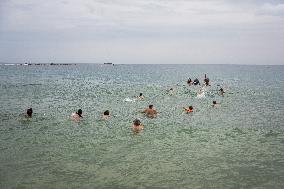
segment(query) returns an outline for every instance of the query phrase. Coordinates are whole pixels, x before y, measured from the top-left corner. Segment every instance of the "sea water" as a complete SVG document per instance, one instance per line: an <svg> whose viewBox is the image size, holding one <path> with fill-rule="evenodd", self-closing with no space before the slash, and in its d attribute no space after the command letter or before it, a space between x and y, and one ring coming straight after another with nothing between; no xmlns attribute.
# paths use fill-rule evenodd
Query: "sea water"
<svg viewBox="0 0 284 189"><path fill-rule="evenodd" d="M0 66L0 188L280 188L284 188L284 66L207 65L112 65L78 64L66 66L34 66ZM202 96L197 95L202 86L187 86L187 78L203 80L205 73L209 77L211 86L202 87ZM141 112L152 103L159 113L155 119L145 117ZM134 118L140 119L145 128L142 133L132 134L131 127ZM76 122L70 120L71 113L77 111L80 107L83 111L83 120ZM31 119L23 118L23 113L32 106L34 113ZM110 120L101 120L101 114L108 109L112 116ZM182 107L194 106L194 112L187 115ZM141 93L146 97L143 101L134 99ZM218 91L221 87L226 91L224 96L219 96ZM212 107L213 99L221 104L217 107ZM175 89L172 95L167 91L171 88Z"/></svg>

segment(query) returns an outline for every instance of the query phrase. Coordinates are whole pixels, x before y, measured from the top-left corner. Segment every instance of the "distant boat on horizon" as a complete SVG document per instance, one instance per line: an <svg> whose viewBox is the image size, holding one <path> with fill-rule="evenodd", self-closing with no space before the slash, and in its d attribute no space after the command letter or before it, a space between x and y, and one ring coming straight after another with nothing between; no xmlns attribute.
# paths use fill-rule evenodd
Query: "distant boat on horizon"
<svg viewBox="0 0 284 189"><path fill-rule="evenodd" d="M107 65L112 65L114 63L109 62L107 62L103 64Z"/></svg>

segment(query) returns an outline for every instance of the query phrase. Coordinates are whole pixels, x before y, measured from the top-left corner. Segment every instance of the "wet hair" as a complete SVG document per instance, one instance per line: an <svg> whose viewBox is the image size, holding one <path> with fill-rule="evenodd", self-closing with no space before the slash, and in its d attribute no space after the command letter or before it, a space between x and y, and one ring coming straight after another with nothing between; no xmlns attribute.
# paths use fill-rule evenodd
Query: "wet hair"
<svg viewBox="0 0 284 189"><path fill-rule="evenodd" d="M217 104L217 102L215 101L213 101L213 104Z"/></svg>
<svg viewBox="0 0 284 189"><path fill-rule="evenodd" d="M141 123L139 119L135 119L133 122L133 123L135 126L139 126Z"/></svg>
<svg viewBox="0 0 284 189"><path fill-rule="evenodd" d="M26 112L29 117L33 117L32 116L33 111L32 108L27 109L27 112Z"/></svg>
<svg viewBox="0 0 284 189"><path fill-rule="evenodd" d="M191 83L192 81L190 77L187 82L187 83Z"/></svg>
<svg viewBox="0 0 284 189"><path fill-rule="evenodd" d="M193 108L193 106L189 106L189 109L192 110Z"/></svg>
<svg viewBox="0 0 284 189"><path fill-rule="evenodd" d="M170 88L170 90L173 90L173 88Z"/></svg>
<svg viewBox="0 0 284 189"><path fill-rule="evenodd" d="M141 92L139 96L142 96L143 94Z"/></svg>
<svg viewBox="0 0 284 189"><path fill-rule="evenodd" d="M82 116L81 117L82 114L82 110L80 109L78 109L77 113L81 118Z"/></svg>
<svg viewBox="0 0 284 189"><path fill-rule="evenodd" d="M223 92L224 91L223 88L219 88L221 89L219 90Z"/></svg>
<svg viewBox="0 0 284 189"><path fill-rule="evenodd" d="M152 109L153 107L153 105L149 105L149 108Z"/></svg>
<svg viewBox="0 0 284 189"><path fill-rule="evenodd" d="M198 79L196 78L193 83L195 85L196 85L200 84Z"/></svg>
<svg viewBox="0 0 284 189"><path fill-rule="evenodd" d="M110 115L109 110L106 110L104 113L104 115L109 115L109 113Z"/></svg>

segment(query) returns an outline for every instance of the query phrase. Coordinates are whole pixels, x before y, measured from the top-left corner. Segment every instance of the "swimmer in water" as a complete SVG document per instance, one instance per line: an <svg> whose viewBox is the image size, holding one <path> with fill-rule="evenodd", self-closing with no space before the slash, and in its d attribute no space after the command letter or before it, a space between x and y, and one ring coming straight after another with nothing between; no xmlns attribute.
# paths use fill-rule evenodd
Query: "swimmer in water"
<svg viewBox="0 0 284 189"><path fill-rule="evenodd" d="M195 85L200 85L200 83L198 79L196 78L193 83Z"/></svg>
<svg viewBox="0 0 284 189"><path fill-rule="evenodd" d="M209 81L209 79L206 75L205 73L205 77L204 82L205 86L210 86Z"/></svg>
<svg viewBox="0 0 284 189"><path fill-rule="evenodd" d="M80 108L77 112L73 113L72 112L71 119L74 121L79 121L82 117L83 119L82 115L82 111Z"/></svg>
<svg viewBox="0 0 284 189"><path fill-rule="evenodd" d="M221 96L224 96L224 92L225 93L223 89L224 88L220 88L219 91Z"/></svg>
<svg viewBox="0 0 284 189"><path fill-rule="evenodd" d="M156 117L158 112L153 108L153 105L149 105L149 107L142 112L145 113L146 116L152 118Z"/></svg>
<svg viewBox="0 0 284 189"><path fill-rule="evenodd" d="M169 95L172 96L174 95L174 90L175 89L171 88L168 90Z"/></svg>
<svg viewBox="0 0 284 189"><path fill-rule="evenodd" d="M144 98L143 93L140 93L138 97L137 95L137 99L140 100L144 100L145 96Z"/></svg>
<svg viewBox="0 0 284 189"><path fill-rule="evenodd" d="M190 77L187 81L188 86L189 85L192 85L192 81Z"/></svg>
<svg viewBox="0 0 284 189"><path fill-rule="evenodd" d="M30 118L32 117L33 110L31 109L33 108L31 108L27 109L27 111L25 117Z"/></svg>
<svg viewBox="0 0 284 189"><path fill-rule="evenodd" d="M219 106L220 103L218 103L215 101L213 101L212 107L216 107Z"/></svg>
<svg viewBox="0 0 284 189"><path fill-rule="evenodd" d="M132 129L133 132L137 133L144 129L144 127L141 123L139 119L135 119L133 122Z"/></svg>
<svg viewBox="0 0 284 189"><path fill-rule="evenodd" d="M102 119L106 120L110 119L111 115L110 117L110 113L109 110L107 110L103 113L102 118Z"/></svg>
<svg viewBox="0 0 284 189"><path fill-rule="evenodd" d="M187 108L184 107L184 110L187 112L185 113L189 113L193 112L193 106L190 106Z"/></svg>

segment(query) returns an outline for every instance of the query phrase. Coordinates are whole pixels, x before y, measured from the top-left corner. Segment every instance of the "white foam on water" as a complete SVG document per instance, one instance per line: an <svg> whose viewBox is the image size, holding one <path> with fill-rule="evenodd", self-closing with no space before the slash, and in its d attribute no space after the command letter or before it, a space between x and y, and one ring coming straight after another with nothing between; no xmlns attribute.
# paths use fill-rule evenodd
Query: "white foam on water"
<svg viewBox="0 0 284 189"><path fill-rule="evenodd" d="M137 99L126 98L122 101L127 102L135 102L136 100Z"/></svg>

